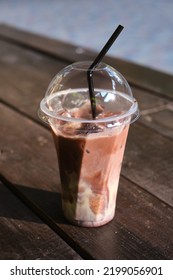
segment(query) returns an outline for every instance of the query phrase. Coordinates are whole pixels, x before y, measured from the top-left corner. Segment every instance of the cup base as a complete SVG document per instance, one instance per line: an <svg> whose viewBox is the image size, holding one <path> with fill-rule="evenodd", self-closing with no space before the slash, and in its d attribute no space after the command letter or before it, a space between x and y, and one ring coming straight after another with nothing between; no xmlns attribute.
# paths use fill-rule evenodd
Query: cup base
<svg viewBox="0 0 173 280"><path fill-rule="evenodd" d="M114 214L110 216L103 220L97 221L88 221L78 220L72 219L66 216L65 217L67 221L74 225L81 227L99 227L107 224L114 218Z"/></svg>

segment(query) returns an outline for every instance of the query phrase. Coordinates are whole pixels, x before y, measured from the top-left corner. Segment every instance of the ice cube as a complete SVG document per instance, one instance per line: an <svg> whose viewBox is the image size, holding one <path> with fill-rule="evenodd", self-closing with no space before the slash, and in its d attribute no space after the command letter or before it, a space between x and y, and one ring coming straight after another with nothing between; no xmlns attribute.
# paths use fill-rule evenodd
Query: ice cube
<svg viewBox="0 0 173 280"><path fill-rule="evenodd" d="M87 98L86 94L78 92L71 92L67 94L63 101L63 104L62 105L64 109L69 109L78 108L82 106L86 100Z"/></svg>

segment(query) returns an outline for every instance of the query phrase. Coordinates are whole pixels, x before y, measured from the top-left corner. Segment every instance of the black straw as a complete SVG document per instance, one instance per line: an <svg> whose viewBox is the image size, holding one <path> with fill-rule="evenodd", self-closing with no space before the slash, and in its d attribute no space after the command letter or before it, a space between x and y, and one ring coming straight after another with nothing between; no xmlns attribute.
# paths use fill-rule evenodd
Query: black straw
<svg viewBox="0 0 173 280"><path fill-rule="evenodd" d="M93 62L88 69L87 74L88 85L90 97L92 113L92 118L95 119L96 117L96 102L94 92L93 79L92 77L93 71L96 67L101 61L108 51L112 45L123 29L124 27L120 25L119 25L114 32L103 48Z"/></svg>

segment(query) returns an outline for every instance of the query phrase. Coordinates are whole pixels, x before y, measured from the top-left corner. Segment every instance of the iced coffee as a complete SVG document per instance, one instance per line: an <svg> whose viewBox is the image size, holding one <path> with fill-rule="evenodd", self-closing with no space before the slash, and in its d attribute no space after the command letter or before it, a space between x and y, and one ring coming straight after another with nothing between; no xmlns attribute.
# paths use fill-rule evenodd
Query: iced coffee
<svg viewBox="0 0 173 280"><path fill-rule="evenodd" d="M111 79L112 84L116 85L116 89L112 88L95 88L94 92L96 100L96 117L93 121L88 89L87 87L77 88L67 86L69 82L67 73L65 77L67 89L66 87L57 90L55 79L48 90L49 93L41 104L42 111L48 116L48 121L51 127L57 153L60 175L62 191L62 204L63 212L67 220L74 224L81 226L94 227L104 225L113 219L115 211L118 186L120 174L124 151L130 123L136 118L138 114L137 104L133 97L119 90L118 81L121 85L123 79L120 74L116 78L117 86L115 82L115 72L108 66L106 74L112 74ZM99 73L103 76L105 69L105 64ZM124 91L130 88L125 84ZM99 82L102 87L104 79ZM73 84L73 79L69 83ZM99 80L97 76L97 85Z"/></svg>

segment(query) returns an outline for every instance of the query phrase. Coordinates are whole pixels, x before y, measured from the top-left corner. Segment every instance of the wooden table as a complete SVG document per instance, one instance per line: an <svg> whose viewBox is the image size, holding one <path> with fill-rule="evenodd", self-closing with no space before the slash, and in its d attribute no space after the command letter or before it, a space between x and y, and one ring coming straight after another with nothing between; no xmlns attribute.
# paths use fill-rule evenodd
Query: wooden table
<svg viewBox="0 0 173 280"><path fill-rule="evenodd" d="M116 68L127 78L140 105L141 117L130 129L121 175L117 203L115 219L107 225L97 228L82 228L68 224L62 214L60 199L60 187L55 150L50 130L38 119L37 110L49 83L55 74L65 66L75 61L86 60L92 60L97 55L89 50L29 33L1 24L0 29L0 59L1 131L0 145L1 153L0 169L1 173L0 198L0 259L173 259L173 253L173 97L173 76L143 67L118 59L106 56L105 61Z"/></svg>

